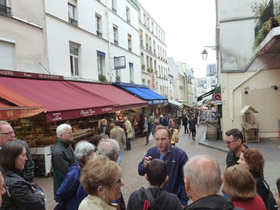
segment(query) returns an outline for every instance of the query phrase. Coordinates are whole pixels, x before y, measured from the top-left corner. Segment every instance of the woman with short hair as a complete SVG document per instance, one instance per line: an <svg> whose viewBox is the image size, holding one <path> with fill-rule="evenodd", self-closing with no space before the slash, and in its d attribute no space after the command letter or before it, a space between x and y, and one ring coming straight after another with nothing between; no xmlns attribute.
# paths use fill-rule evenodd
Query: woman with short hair
<svg viewBox="0 0 280 210"><path fill-rule="evenodd" d="M80 184L79 178L80 176L81 170L85 165L87 161L93 157L95 149L94 145L86 141L80 141L80 142L76 144L74 152L75 157L77 161L76 162L69 170L64 180L56 193L55 198L56 201L59 202L58 206L64 206L65 210L79 209L78 208L80 202L77 198L78 195L76 195L78 188Z"/></svg>
<svg viewBox="0 0 280 210"><path fill-rule="evenodd" d="M254 179L256 183L256 189L257 193L263 200L266 205L267 209L270 209L269 204L271 201L269 200L270 188L266 181L264 179L264 174L263 176L264 170L264 163L265 161L263 156L261 152L255 149L247 149L243 151L242 151L240 155L240 159L238 160L238 164L243 167L249 170L254 178ZM272 200L275 205L275 201Z"/></svg>
<svg viewBox="0 0 280 210"><path fill-rule="evenodd" d="M226 169L225 173L224 174L224 183L223 192L230 196L231 199L235 207L239 207L248 210L266 210L266 207L262 199L257 195L256 191L256 187L254 179L252 175L247 169L243 167L238 165L234 165Z"/></svg>
<svg viewBox="0 0 280 210"><path fill-rule="evenodd" d="M99 155L88 161L86 165L83 169L81 175L80 180L84 189L89 195L80 203L79 210L86 210L90 209L99 210L117 210L112 204L113 201L119 199L121 195L120 189L123 185L123 182L121 181L122 173L122 169L114 162L110 160L106 157L102 155Z"/></svg>
<svg viewBox="0 0 280 210"><path fill-rule="evenodd" d="M1 210L14 210L18 209L37 210L45 210L45 196L41 188L34 184L32 184L24 179L21 172L24 168L25 163L27 159L26 154L26 150L24 146L18 143L11 141L13 142L7 142L2 148L0 155L0 165L5 182L7 193L3 195L3 199L2 203Z"/></svg>

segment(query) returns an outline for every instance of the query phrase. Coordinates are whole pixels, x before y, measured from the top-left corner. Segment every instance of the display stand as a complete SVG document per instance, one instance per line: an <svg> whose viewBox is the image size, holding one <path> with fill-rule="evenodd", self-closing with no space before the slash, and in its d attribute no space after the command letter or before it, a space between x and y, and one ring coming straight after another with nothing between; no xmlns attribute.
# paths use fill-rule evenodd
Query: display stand
<svg viewBox="0 0 280 210"><path fill-rule="evenodd" d="M35 175L44 175L46 178L51 172L51 150L50 146L45 146L41 147L29 147L32 159L34 161L35 165Z"/></svg>

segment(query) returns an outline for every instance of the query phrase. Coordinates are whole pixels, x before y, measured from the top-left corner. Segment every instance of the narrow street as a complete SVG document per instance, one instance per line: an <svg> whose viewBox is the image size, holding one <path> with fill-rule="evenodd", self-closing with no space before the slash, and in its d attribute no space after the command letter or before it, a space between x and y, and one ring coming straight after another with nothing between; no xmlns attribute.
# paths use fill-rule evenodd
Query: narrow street
<svg viewBox="0 0 280 210"><path fill-rule="evenodd" d="M123 177L124 187L122 188L122 192L126 203L130 194L136 190L143 186L146 187L147 185L145 178L138 175L138 164L146 153L147 149L155 145L155 141L151 141L149 145L145 145L145 138L137 138L131 142L132 144L132 151L124 151L124 155L121 164L123 171ZM180 136L180 140L177 146L181 148L187 152L188 157L200 154L207 154L212 156L217 159L223 172L225 165L225 161L226 153L213 149L199 145L198 141L202 136L206 129L206 126L200 126L197 130L197 140L193 141L188 135L183 133L183 128L181 129ZM55 204L53 197L53 182L52 177L46 178L40 177L36 177L34 180L38 185L42 187L47 196L46 209L51 210L54 208Z"/></svg>
<svg viewBox="0 0 280 210"><path fill-rule="evenodd" d="M131 142L132 144L132 151L124 151L124 155L121 164L123 171L123 176L124 188L123 186L122 191L125 201L127 202L131 193L143 186L147 187L148 185L144 177L138 176L138 164L146 153L147 149L155 145L155 141L151 141L147 147L145 144L145 138L137 138ZM193 156L202 154L209 155L215 158L218 162L221 168L222 175L226 167L225 160L226 156L226 152L199 145L198 141L201 139L207 128L207 127L201 124L197 131L197 137L195 142L188 135L183 133L183 128L181 128L180 135L180 142L175 145L185 150L189 158ZM274 158L272 159L266 158L265 167L265 177L270 186L272 192L275 192L275 180L279 177L280 171L280 167L278 161ZM46 194L48 199L46 203L46 210L52 210L55 205L53 198L53 186L52 177L47 178L37 177L33 180L41 186ZM265 157L270 155L269 154L265 154ZM274 154L270 154L273 156Z"/></svg>

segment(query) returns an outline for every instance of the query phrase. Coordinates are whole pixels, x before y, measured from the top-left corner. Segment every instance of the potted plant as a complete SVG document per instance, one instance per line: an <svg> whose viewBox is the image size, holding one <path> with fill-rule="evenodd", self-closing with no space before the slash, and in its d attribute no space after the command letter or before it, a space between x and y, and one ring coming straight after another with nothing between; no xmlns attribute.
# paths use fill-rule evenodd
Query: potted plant
<svg viewBox="0 0 280 210"><path fill-rule="evenodd" d="M106 75L100 74L99 75L99 80L103 82L106 82L107 80L105 76Z"/></svg>
<svg viewBox="0 0 280 210"><path fill-rule="evenodd" d="M142 64L142 70L145 70L145 64Z"/></svg>

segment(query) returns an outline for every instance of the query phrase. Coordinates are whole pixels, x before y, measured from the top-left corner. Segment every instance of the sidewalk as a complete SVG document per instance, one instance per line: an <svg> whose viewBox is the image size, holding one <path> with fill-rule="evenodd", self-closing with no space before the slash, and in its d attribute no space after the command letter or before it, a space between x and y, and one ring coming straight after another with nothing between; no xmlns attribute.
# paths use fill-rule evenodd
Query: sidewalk
<svg viewBox="0 0 280 210"><path fill-rule="evenodd" d="M265 160L274 162L278 162L279 161L280 149L280 139L276 140L266 139L265 140L261 139L260 142L261 143L251 143L245 144L251 149L256 149L260 151L264 156ZM225 143L221 140L211 141L206 139L206 128L205 131L200 140L199 139L199 144L205 146L222 151L227 153L228 151L228 149ZM203 126L207 127L205 125L201 125L199 126Z"/></svg>

